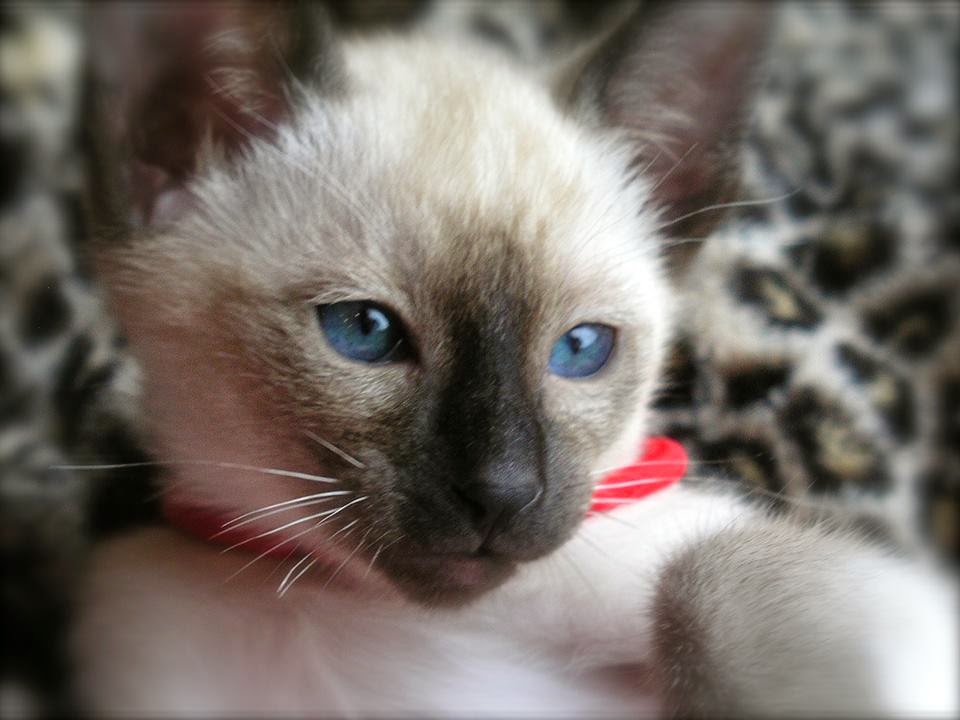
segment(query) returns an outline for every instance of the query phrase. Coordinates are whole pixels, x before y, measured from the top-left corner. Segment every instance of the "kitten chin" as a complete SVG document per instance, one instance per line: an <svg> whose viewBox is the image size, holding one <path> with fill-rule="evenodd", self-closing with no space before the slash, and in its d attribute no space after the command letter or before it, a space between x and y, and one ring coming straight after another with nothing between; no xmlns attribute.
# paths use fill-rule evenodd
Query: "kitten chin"
<svg viewBox="0 0 960 720"><path fill-rule="evenodd" d="M506 582L517 571L517 562L481 553L472 555L462 554L441 554L415 555L398 559L390 568L391 578L401 592L411 600L430 606L457 607L470 603Z"/></svg>

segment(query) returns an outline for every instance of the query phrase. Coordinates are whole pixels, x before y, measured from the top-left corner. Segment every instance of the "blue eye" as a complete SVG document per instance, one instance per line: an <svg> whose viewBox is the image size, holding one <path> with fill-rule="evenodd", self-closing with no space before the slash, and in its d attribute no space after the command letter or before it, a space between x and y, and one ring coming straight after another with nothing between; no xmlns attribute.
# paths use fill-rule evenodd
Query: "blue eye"
<svg viewBox="0 0 960 720"><path fill-rule="evenodd" d="M349 301L318 306L317 311L321 327L330 345L340 354L351 359L369 363L381 362L401 359L402 352L406 344L406 337L400 320L387 309L368 301Z"/></svg>
<svg viewBox="0 0 960 720"><path fill-rule="evenodd" d="M605 325L593 323L586 323L574 327L557 340L551 351L548 367L551 372L562 377L577 378L593 375L606 364L613 350L615 333L614 329Z"/></svg>

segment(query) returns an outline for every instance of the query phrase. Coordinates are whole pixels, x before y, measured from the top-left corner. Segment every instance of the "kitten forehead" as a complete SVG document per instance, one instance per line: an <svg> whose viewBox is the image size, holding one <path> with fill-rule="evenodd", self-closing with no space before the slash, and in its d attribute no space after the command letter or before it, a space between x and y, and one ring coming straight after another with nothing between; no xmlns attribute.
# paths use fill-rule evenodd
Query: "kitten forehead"
<svg viewBox="0 0 960 720"><path fill-rule="evenodd" d="M430 41L400 38L348 44L347 60L352 90L339 98L308 97L291 127L283 128L274 142L256 142L237 170L212 172L199 186L201 212L188 221L185 235L219 239L243 250L260 283L267 287L302 286L306 295L352 296L419 304L424 292L444 290L458 281L461 293L487 294L505 274L525 274L525 286L512 289L537 295L538 302L577 314L629 313L635 307L645 316L667 314L654 241L655 212L642 210L643 183L627 183L628 154L616 138L589 131L558 111L545 88L500 57ZM189 242L190 254L196 257L196 242ZM206 244L216 259L216 242ZM437 288L423 287L436 277Z"/></svg>

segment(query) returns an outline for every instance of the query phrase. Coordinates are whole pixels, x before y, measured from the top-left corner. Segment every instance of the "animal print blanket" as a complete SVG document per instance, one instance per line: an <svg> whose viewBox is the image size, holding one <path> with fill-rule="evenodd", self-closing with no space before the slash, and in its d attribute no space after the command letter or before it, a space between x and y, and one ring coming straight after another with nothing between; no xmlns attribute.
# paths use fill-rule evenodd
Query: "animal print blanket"
<svg viewBox="0 0 960 720"><path fill-rule="evenodd" d="M932 543L957 556L960 479L960 220L957 76L960 12L954 3L905 3L783 3L771 44L768 78L756 97L752 129L744 144L746 167L742 199L720 231L710 238L682 282L682 329L656 408L656 431L684 441L694 461L686 483L725 480L777 511L844 513L892 543ZM128 357L83 256L84 123L82 6L7 4L0 7L0 141L4 158L0 195L0 550L3 562L0 601L5 626L0 684L0 713L58 712L69 709L63 639L88 547L105 535L155 518L151 467L71 473L50 469L58 463L130 463L145 461L137 412L138 369ZM625 3L550 2L329 2L336 21L355 31L415 25L425 32L465 33L503 47L521 62L538 63L598 30Z"/></svg>

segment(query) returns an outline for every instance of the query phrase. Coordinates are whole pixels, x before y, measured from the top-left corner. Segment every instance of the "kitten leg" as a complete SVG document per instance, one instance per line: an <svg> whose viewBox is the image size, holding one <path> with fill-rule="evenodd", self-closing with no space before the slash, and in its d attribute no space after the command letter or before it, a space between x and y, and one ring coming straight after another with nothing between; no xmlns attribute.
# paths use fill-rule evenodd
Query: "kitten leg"
<svg viewBox="0 0 960 720"><path fill-rule="evenodd" d="M585 524L578 535L552 557L533 565L476 607L499 629L526 644L568 658L574 669L591 670L627 665L646 677L667 708L683 715L740 715L853 714L857 716L935 714L955 716L957 708L957 650L956 589L953 582L918 560L898 557L849 534L764 515L761 511L728 494L679 487Z"/></svg>
<svg viewBox="0 0 960 720"><path fill-rule="evenodd" d="M566 657L574 668L588 669L646 662L653 654L653 608L658 580L670 557L685 547L725 529L744 525L759 514L757 510L732 494L678 486L616 510L586 519L577 534L553 555L521 568L516 577L475 605L469 619L484 618L492 626L550 654Z"/></svg>
<svg viewBox="0 0 960 720"><path fill-rule="evenodd" d="M753 525L724 531L692 544L674 556L662 573L654 603L656 670L666 707L683 716L855 715L859 717L958 716L957 592L954 584L919 562L895 556L851 536L781 520L766 519Z"/></svg>

